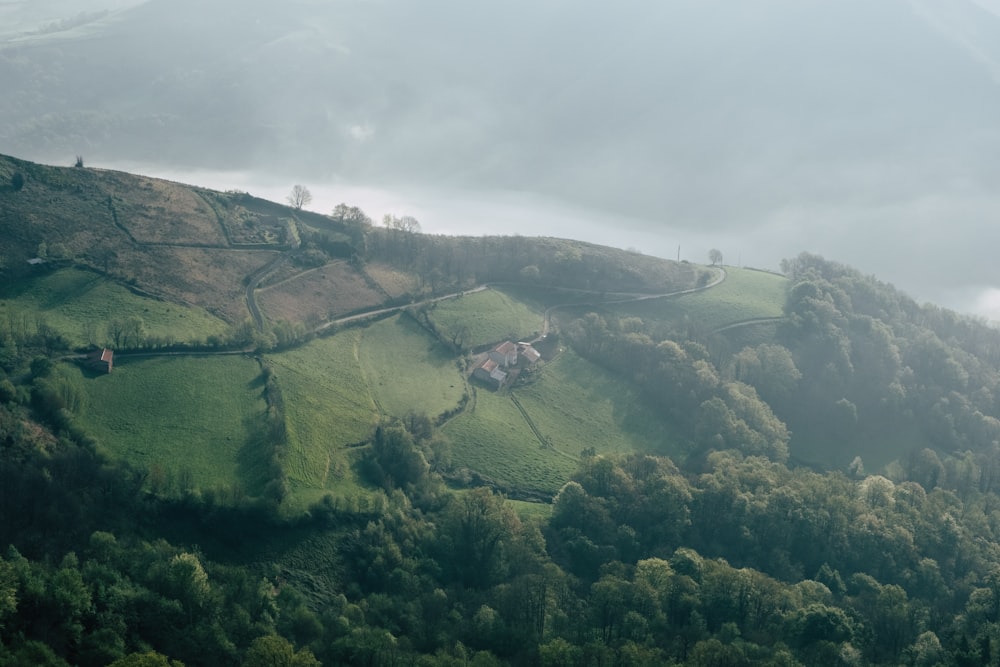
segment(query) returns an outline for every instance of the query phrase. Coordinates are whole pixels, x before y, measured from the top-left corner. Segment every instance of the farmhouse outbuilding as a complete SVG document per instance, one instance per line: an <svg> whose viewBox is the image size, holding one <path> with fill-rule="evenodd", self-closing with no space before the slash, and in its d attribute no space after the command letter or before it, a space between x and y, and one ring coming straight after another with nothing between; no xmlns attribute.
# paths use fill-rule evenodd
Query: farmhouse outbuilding
<svg viewBox="0 0 1000 667"><path fill-rule="evenodd" d="M107 348L99 348L88 353L86 360L86 366L91 369L102 372L111 373L113 368L113 358L114 354L112 350Z"/></svg>
<svg viewBox="0 0 1000 667"><path fill-rule="evenodd" d="M473 370L473 377L498 388L502 386L507 378L507 373L499 367L497 363L488 357Z"/></svg>
<svg viewBox="0 0 1000 667"><path fill-rule="evenodd" d="M494 348L488 353L488 358L503 368L507 368L517 364L517 346L513 343L509 341L505 341Z"/></svg>
<svg viewBox="0 0 1000 667"><path fill-rule="evenodd" d="M528 343L524 342L519 342L517 346L518 348L518 353L522 358L526 360L529 365L537 363L541 358L541 354Z"/></svg>

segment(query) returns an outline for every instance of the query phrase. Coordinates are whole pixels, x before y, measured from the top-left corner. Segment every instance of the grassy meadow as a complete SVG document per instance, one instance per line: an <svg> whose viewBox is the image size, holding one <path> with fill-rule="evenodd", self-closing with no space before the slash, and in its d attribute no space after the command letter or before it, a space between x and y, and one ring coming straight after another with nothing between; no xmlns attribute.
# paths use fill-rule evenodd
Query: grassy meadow
<svg viewBox="0 0 1000 667"><path fill-rule="evenodd" d="M363 330L360 352L361 367L371 392L383 414L403 417L407 412L425 413L432 419L458 406L465 389L465 380L452 353L425 330L412 318L406 315L397 316L377 322Z"/></svg>
<svg viewBox="0 0 1000 667"><path fill-rule="evenodd" d="M407 294L414 294L419 292L421 285L419 279L414 273L405 271L382 262L371 262L365 266L364 270L374 282L391 297L395 298Z"/></svg>
<svg viewBox="0 0 1000 667"><path fill-rule="evenodd" d="M203 490L242 488L252 495L258 495L266 481L268 455L258 438L266 408L259 363L244 356L224 356L177 356L150 358L117 359L113 374L90 377L74 367L74 371L84 377L80 383L86 395L86 406L76 418L111 455L173 479L179 491L189 485Z"/></svg>
<svg viewBox="0 0 1000 667"><path fill-rule="evenodd" d="M268 356L267 361L273 369L285 401L289 448L285 470L295 497L291 504L304 507L328 491L347 496L363 493L354 466L363 448L356 446L368 441L380 417L402 416L411 411L427 413L432 418L459 405L465 390L464 379L453 358L442 345L408 316L399 315L362 328L345 330L333 336L315 340L301 348Z"/></svg>
<svg viewBox="0 0 1000 667"><path fill-rule="evenodd" d="M378 421L378 411L363 374L359 360L362 329L349 329L330 337L317 339L300 348L266 357L282 390L286 412L286 423L289 441L285 469L293 493L299 496L298 501L305 504L319 498L326 490L352 494L357 492L358 484L352 465L355 459L350 446L367 441Z"/></svg>
<svg viewBox="0 0 1000 667"><path fill-rule="evenodd" d="M537 490L548 493L555 493L576 469L576 462L570 457L543 446L532 431L509 396L479 388L474 406L447 424L442 431L451 444L452 463L457 467L466 467L506 487Z"/></svg>
<svg viewBox="0 0 1000 667"><path fill-rule="evenodd" d="M578 458L583 449L593 448L599 453L624 453L639 451L674 454L665 425L644 403L640 394L633 386L567 350L536 374L537 380L512 390L538 429L554 448Z"/></svg>
<svg viewBox="0 0 1000 667"><path fill-rule="evenodd" d="M780 275L756 270L733 267L726 267L727 277L721 284L703 291L677 296L614 306L615 311L628 316L636 316L648 321L687 321L697 329L707 332L730 324L756 319L782 317L787 280Z"/></svg>
<svg viewBox="0 0 1000 667"><path fill-rule="evenodd" d="M543 313L513 298L502 291L493 288L439 302L430 309L428 315L439 331L447 338L455 337L462 329L466 328L465 344L471 348L508 339L517 340L541 331L543 324Z"/></svg>
<svg viewBox="0 0 1000 667"><path fill-rule="evenodd" d="M216 214L209 202L190 186L154 178L139 176L121 175L104 182L114 206L118 223L127 230L131 237L140 243L161 244L194 244L212 246L227 246L227 240Z"/></svg>
<svg viewBox="0 0 1000 667"><path fill-rule="evenodd" d="M75 346L110 343L106 328L111 319L138 316L143 320L145 332L149 337L170 338L178 342L201 341L210 335L225 335L229 325L198 307L180 305L137 295L128 289L93 272L72 268L65 268L24 281L20 281L0 291L0 326L7 326L11 318L34 323L43 322L63 335Z"/></svg>

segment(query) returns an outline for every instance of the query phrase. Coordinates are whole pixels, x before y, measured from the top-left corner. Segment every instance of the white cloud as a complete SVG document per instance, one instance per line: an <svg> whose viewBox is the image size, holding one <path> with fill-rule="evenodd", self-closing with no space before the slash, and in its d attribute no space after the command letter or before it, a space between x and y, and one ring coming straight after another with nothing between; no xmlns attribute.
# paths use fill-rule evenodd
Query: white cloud
<svg viewBox="0 0 1000 667"><path fill-rule="evenodd" d="M348 131L351 138L360 143L366 142L375 134L375 130L374 126L368 123L356 124L351 126Z"/></svg>

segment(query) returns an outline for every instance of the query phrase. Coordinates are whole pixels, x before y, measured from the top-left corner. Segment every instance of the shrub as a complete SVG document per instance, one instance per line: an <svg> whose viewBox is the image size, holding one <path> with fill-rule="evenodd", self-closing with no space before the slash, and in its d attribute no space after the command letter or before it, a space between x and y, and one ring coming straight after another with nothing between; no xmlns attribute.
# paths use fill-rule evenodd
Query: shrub
<svg viewBox="0 0 1000 667"><path fill-rule="evenodd" d="M23 187L25 183L25 179L24 175L20 172L15 172L11 177L11 185L14 191L20 191Z"/></svg>

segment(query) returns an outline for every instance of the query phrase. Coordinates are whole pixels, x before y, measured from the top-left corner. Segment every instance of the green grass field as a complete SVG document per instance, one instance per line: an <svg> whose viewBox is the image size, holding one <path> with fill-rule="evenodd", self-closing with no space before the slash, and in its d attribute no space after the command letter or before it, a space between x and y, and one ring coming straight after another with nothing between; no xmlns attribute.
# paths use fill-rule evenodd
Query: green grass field
<svg viewBox="0 0 1000 667"><path fill-rule="evenodd" d="M549 503L531 502L516 500L507 500L522 521L540 522L544 522L550 519L552 515L553 506Z"/></svg>
<svg viewBox="0 0 1000 667"><path fill-rule="evenodd" d="M283 393L289 445L284 464L292 493L284 508L294 514L329 491L342 498L369 495L355 465L380 418L414 411L434 418L458 406L468 387L453 355L410 316L398 315L361 328L349 329L293 350L265 356ZM79 419L111 454L149 468L160 467L200 488L243 488L253 496L265 485L267 453L254 446L265 408L258 365L243 357L179 357L120 360L112 376L82 377L90 407ZM574 471L582 451L591 448L602 454L644 451L679 456L665 426L629 384L567 350L536 372L533 381L512 389L512 396L480 389L473 405L442 428L456 467L467 468L512 489L555 493ZM65 268L7 292L0 311L36 314L75 341L114 314L140 314L150 335L170 331L177 339L224 331L225 324L205 313L139 297L95 274ZM707 327L781 314L785 280L770 274L729 268L729 279L713 289L675 299L615 307L649 319L687 317ZM527 336L542 327L540 305L528 305L504 292L492 289L437 304L430 312L431 321L447 336L465 327L471 345Z"/></svg>
<svg viewBox="0 0 1000 667"><path fill-rule="evenodd" d="M510 398L510 397L479 388L474 407L447 424L442 431L452 446L452 462L457 467L466 467L505 486L521 489L532 489L554 494L576 469L576 463L572 458L542 446Z"/></svg>
<svg viewBox="0 0 1000 667"><path fill-rule="evenodd" d="M536 381L513 390L527 413L545 438L558 450L578 457L583 449L593 448L599 453L623 453L642 451L675 455L665 424L644 404L638 391L628 383L567 350L543 368Z"/></svg>
<svg viewBox="0 0 1000 667"><path fill-rule="evenodd" d="M265 357L273 369L284 398L289 444L285 470L297 504L307 505L328 490L348 494L358 493L358 484L353 467L356 458L349 446L366 441L371 435L378 419L378 410L362 373L359 357L363 330L351 329L330 337L318 339L301 348Z"/></svg>
<svg viewBox="0 0 1000 667"><path fill-rule="evenodd" d="M411 411L426 414L432 419L447 411L454 409L459 403L465 390L465 382L454 357L448 350L410 317L405 315L400 315L377 322L363 330L360 351L361 367L370 389L382 411L387 415L400 417Z"/></svg>
<svg viewBox="0 0 1000 667"><path fill-rule="evenodd" d="M432 418L458 405L465 390L464 381L453 357L428 333L409 317L401 315L377 322L363 329L349 329L327 338L318 339L301 348L267 356L285 400L289 447L285 468L293 494L290 505L303 508L329 491L338 495L353 496L365 493L354 466L364 448L352 446L368 441L380 416L404 416L408 411L424 412Z"/></svg>
<svg viewBox="0 0 1000 667"><path fill-rule="evenodd" d="M698 329L707 332L734 323L753 319L782 317L785 300L785 287L788 281L783 277L775 274L749 269L726 267L727 277L721 284L703 291L679 296L616 306L614 310L625 316L636 316L650 322L664 321L679 321L685 318Z"/></svg>
<svg viewBox="0 0 1000 667"><path fill-rule="evenodd" d="M149 337L168 338L178 342L201 341L211 335L224 335L229 327L226 323L200 308L183 306L137 295L126 288L92 272L71 268L66 268L6 287L0 293L0 327L6 326L8 318L28 318L30 322L43 321L77 346L93 343L111 343L105 327L111 319L138 316L143 320L145 332Z"/></svg>
<svg viewBox="0 0 1000 667"><path fill-rule="evenodd" d="M488 289L484 291L437 303L429 312L430 319L442 334L450 338L464 327L468 328L465 343L469 348L509 339L516 340L542 330L543 322L543 312L534 309L496 289Z"/></svg>
<svg viewBox="0 0 1000 667"><path fill-rule="evenodd" d="M242 356L174 356L142 359L117 359L113 374L82 378L81 386L86 392L86 408L77 418L111 455L149 469L159 468L179 483L184 477L201 490L241 487L252 496L258 494L265 483L268 452L262 452L258 436L266 407L258 362Z"/></svg>
<svg viewBox="0 0 1000 667"><path fill-rule="evenodd" d="M510 390L548 446L543 446L510 396L478 388L475 407L445 426L444 433L452 445L452 463L480 473L504 486L554 493L576 469L582 450L592 448L598 453L625 453L640 451L679 456L680 452L671 440L666 425L642 402L638 393L628 383L568 351L538 370L533 381Z"/></svg>

